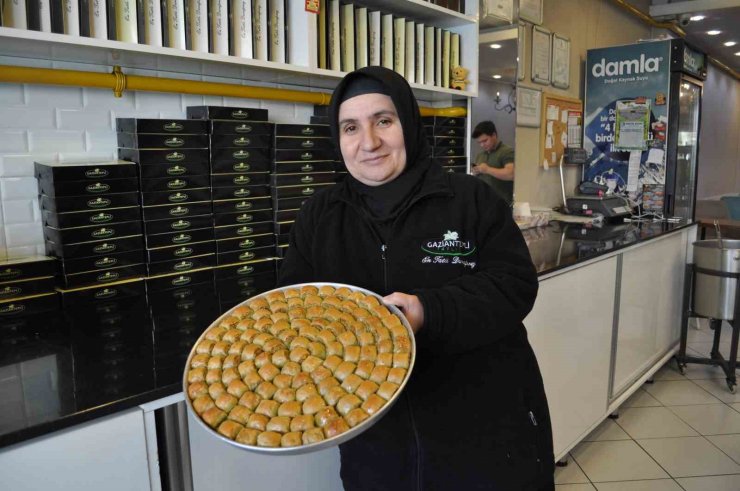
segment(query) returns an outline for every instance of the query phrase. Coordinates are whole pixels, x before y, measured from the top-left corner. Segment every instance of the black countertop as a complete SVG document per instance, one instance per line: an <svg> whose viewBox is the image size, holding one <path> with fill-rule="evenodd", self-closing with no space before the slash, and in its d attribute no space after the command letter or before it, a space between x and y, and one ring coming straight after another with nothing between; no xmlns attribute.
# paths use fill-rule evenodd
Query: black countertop
<svg viewBox="0 0 740 491"><path fill-rule="evenodd" d="M0 321L0 448L181 392L182 367L192 346L204 328L238 301L226 300L210 283L185 289L68 309ZM599 229L560 224L523 231L535 265L542 276L613 251L678 230L689 224L647 223L643 224L607 225Z"/></svg>

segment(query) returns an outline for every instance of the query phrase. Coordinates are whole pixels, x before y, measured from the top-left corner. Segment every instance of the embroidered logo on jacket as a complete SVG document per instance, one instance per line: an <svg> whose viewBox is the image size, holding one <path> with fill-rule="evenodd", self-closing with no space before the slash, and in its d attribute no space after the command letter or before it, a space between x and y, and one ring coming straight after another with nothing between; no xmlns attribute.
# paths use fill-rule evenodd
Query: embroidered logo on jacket
<svg viewBox="0 0 740 491"><path fill-rule="evenodd" d="M447 264L458 264L471 269L475 269L476 263L465 258L471 255L476 251L476 246L469 240L462 239L457 231L448 230L443 234L441 239L435 238L424 241L421 248L427 255L422 258L422 263Z"/></svg>

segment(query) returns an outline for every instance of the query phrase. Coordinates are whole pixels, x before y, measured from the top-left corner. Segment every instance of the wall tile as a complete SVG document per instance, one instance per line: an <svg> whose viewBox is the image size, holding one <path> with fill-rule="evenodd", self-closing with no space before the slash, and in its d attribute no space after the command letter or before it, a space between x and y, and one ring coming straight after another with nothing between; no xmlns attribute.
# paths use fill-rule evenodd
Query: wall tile
<svg viewBox="0 0 740 491"><path fill-rule="evenodd" d="M27 132L25 130L21 131L17 130L0 130L0 153L24 153L28 152Z"/></svg>
<svg viewBox="0 0 740 491"><path fill-rule="evenodd" d="M16 258L32 256L37 255L45 255L45 249L43 242L38 244L26 246L14 247L8 247L6 251L7 257L8 259Z"/></svg>
<svg viewBox="0 0 740 491"><path fill-rule="evenodd" d="M25 224L6 224L5 227L6 242L8 249L20 247L44 245L42 227L40 223L27 223Z"/></svg>
<svg viewBox="0 0 740 491"><path fill-rule="evenodd" d="M84 88L83 95L84 106L95 109L131 110L135 110L134 92L124 92L120 98L114 96L112 90L106 89Z"/></svg>
<svg viewBox="0 0 740 491"><path fill-rule="evenodd" d="M79 108L83 107L83 89L79 87L37 85L29 84L26 88L26 100L29 106L42 108L45 107Z"/></svg>
<svg viewBox="0 0 740 491"><path fill-rule="evenodd" d="M54 161L58 160L58 154L54 153L48 154L36 154L8 155L0 156L0 177L34 177L34 161Z"/></svg>
<svg viewBox="0 0 740 491"><path fill-rule="evenodd" d="M0 106L0 127L7 128L21 129L32 128L55 128L55 116L53 108L36 108L24 106L10 107L4 107Z"/></svg>
<svg viewBox="0 0 740 491"><path fill-rule="evenodd" d="M34 204L32 199L24 199L22 200L5 200L3 204L3 217L6 225L24 223L33 223L37 221L34 215Z"/></svg>
<svg viewBox="0 0 740 491"><path fill-rule="evenodd" d="M113 146L114 147L109 147L100 152L81 152L59 153L59 161L63 162L80 161L106 161L117 158L117 147Z"/></svg>
<svg viewBox="0 0 740 491"><path fill-rule="evenodd" d="M0 105L4 106L19 105L24 104L24 96L23 85L17 84L0 84Z"/></svg>
<svg viewBox="0 0 740 491"><path fill-rule="evenodd" d="M0 58L0 64L7 65L14 65L27 67L44 68L52 68L53 64L51 60L47 59L37 58L21 58L13 56L8 56L2 55Z"/></svg>
<svg viewBox="0 0 740 491"><path fill-rule="evenodd" d="M278 123L294 123L299 120L296 119L296 104L277 101L263 101L261 107L268 110L268 114L269 120Z"/></svg>
<svg viewBox="0 0 740 491"><path fill-rule="evenodd" d="M179 94L170 93L148 92L137 92L135 95L135 99L136 109L150 110L155 107L161 111L181 111L180 97Z"/></svg>
<svg viewBox="0 0 740 491"><path fill-rule="evenodd" d="M117 142L116 133L113 131L85 131L86 145L86 150L89 152L102 152L109 149L117 148Z"/></svg>
<svg viewBox="0 0 740 491"><path fill-rule="evenodd" d="M38 188L36 179L32 177L24 177L20 178L4 178L0 179L0 189L3 203L12 200L30 200L37 196L38 192Z"/></svg>
<svg viewBox="0 0 740 491"><path fill-rule="evenodd" d="M58 128L62 130L94 130L98 131L107 129L111 131L116 131L112 125L110 115L110 111L106 110L104 111L90 110L90 107L82 110L76 109L60 109L56 110Z"/></svg>
<svg viewBox="0 0 740 491"><path fill-rule="evenodd" d="M84 135L82 131L39 130L30 131L30 150L33 152L49 152L53 151L64 152L81 152L85 150Z"/></svg>

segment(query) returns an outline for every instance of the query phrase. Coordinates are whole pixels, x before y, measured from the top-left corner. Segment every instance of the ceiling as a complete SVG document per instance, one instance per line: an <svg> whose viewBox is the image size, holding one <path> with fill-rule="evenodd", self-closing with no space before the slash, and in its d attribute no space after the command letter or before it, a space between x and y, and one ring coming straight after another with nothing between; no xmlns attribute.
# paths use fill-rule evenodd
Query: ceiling
<svg viewBox="0 0 740 491"><path fill-rule="evenodd" d="M740 73L740 0L683 0L679 1L661 0L652 0L650 8L650 15L657 21L668 21L675 20L686 33L686 41L690 44L720 61L734 70ZM717 30L721 33L713 36L706 33L711 30ZM691 17L700 15L706 18L699 20L690 20ZM724 46L724 42L736 42L734 46Z"/></svg>
<svg viewBox="0 0 740 491"><path fill-rule="evenodd" d="M508 29L485 32L481 31L479 39L479 80L496 82L516 84L517 60L517 28L508 28ZM502 47L496 49L490 48L492 44L496 44ZM492 75L501 75L500 79L494 79Z"/></svg>

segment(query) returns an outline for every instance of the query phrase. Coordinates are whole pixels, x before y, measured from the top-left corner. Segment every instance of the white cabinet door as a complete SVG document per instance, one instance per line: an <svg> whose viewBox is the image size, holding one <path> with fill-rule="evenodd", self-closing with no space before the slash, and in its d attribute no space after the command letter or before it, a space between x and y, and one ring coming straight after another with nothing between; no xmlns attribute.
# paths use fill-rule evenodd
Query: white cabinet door
<svg viewBox="0 0 740 491"><path fill-rule="evenodd" d="M7 448L0 451L0 475L2 479L0 488L16 491L61 490L88 491L117 491L146 490L150 489L142 410L133 409L113 416L100 419Z"/></svg>
<svg viewBox="0 0 740 491"><path fill-rule="evenodd" d="M664 238L654 240L623 253L622 258L619 317L612 397L617 396L648 370L677 343L679 339L687 240L687 232L671 234Z"/></svg>
<svg viewBox="0 0 740 491"><path fill-rule="evenodd" d="M342 491L343 487L339 475L339 452L337 447L302 455L277 457L258 454L237 448L222 441L209 434L189 413L188 422L190 438L191 462L194 491L226 490L273 491L303 491L310 490L333 491Z"/></svg>
<svg viewBox="0 0 740 491"><path fill-rule="evenodd" d="M559 458L582 438L589 429L604 418L607 405L617 257L613 257L542 281L534 308L524 321L531 344L535 352L543 377L552 421L555 455Z"/></svg>

